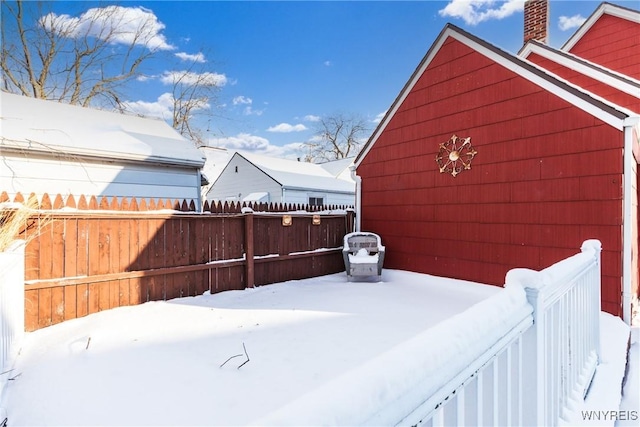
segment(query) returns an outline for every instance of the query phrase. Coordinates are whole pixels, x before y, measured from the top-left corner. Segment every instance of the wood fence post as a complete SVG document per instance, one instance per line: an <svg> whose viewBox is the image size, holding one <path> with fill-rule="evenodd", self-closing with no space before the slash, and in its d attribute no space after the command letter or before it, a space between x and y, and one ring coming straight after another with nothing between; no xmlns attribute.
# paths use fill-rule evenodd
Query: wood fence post
<svg viewBox="0 0 640 427"><path fill-rule="evenodd" d="M346 232L347 234L355 231L355 225L354 227L355 221L355 210L351 209L347 209L346 212Z"/></svg>
<svg viewBox="0 0 640 427"><path fill-rule="evenodd" d="M253 212L246 209L244 214L245 228L245 261L246 275L245 288L253 288L255 283L254 270L254 217Z"/></svg>

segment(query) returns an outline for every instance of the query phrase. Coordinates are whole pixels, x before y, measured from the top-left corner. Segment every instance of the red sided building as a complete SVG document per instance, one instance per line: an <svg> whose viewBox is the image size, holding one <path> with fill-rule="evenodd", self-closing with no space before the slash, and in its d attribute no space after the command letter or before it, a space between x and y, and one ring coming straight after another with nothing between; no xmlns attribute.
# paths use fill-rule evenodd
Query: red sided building
<svg viewBox="0 0 640 427"><path fill-rule="evenodd" d="M355 161L357 175L361 178L357 193L358 221L360 229L380 234L386 247L385 267L501 285L508 270L518 267L540 270L575 253L585 239L599 239L602 243L602 309L629 321L632 302L638 298L638 173L640 118L640 12L603 3L561 49L553 49L538 40L546 39L545 29L528 40L518 56L512 55L450 24L443 29ZM532 0L525 4L525 23L532 7L546 7L546 1Z"/></svg>

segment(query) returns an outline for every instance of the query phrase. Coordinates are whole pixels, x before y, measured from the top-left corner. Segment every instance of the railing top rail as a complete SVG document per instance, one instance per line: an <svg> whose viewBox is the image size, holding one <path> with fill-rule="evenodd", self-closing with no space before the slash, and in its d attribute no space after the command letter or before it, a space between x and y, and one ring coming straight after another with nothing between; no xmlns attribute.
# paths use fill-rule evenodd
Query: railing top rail
<svg viewBox="0 0 640 427"><path fill-rule="evenodd" d="M544 307L551 305L560 296L577 283L579 279L599 265L600 261L601 243L597 240L586 240L581 247L581 252L568 258L562 260L540 271L522 268L511 269L507 274L505 282L507 286L513 283L518 283L530 292L535 292L541 295L541 301Z"/></svg>

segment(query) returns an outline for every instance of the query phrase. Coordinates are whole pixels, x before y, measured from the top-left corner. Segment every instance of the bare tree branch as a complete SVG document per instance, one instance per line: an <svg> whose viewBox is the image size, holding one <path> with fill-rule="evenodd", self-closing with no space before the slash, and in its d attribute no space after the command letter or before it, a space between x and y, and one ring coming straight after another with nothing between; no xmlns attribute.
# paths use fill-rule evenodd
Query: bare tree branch
<svg viewBox="0 0 640 427"><path fill-rule="evenodd" d="M125 27L131 32L130 21L125 22L125 8L114 6L93 9L76 19L70 19L66 16L57 16L38 7L35 11L34 3L19 1L2 1L2 32L3 44L0 62L4 90L43 99L47 99L87 106L96 104L98 98L102 98L112 105L124 95L120 92L124 84L138 77L141 64L156 53L160 48L149 43L152 22L150 16L124 38L120 28ZM31 6L31 15L26 16L25 6Z"/></svg>
<svg viewBox="0 0 640 427"><path fill-rule="evenodd" d="M339 113L323 117L318 122L314 136L309 140L303 143L303 149L306 151L305 160L317 163L341 159L354 156L358 153L366 137L368 136L369 129L365 120L354 115Z"/></svg>

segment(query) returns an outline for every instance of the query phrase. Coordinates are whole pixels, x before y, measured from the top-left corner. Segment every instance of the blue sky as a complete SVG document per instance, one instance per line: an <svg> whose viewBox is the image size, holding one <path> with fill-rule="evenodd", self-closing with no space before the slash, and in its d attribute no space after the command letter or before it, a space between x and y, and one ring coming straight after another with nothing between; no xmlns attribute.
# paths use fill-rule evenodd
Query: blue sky
<svg viewBox="0 0 640 427"><path fill-rule="evenodd" d="M210 145L249 150L280 157L300 156L298 145L312 136L317 117L338 113L356 114L366 119L372 130L395 98L446 23L450 22L511 53L516 53L522 45L523 1L454 0L450 1L321 1L284 2L264 1L129 1L116 3L123 7L152 14L157 20L155 37L175 59L198 60L221 86L214 117L205 126ZM560 47L601 2L594 1L552 1L550 5L550 45ZM149 79L135 83L126 93L131 107L142 114L162 115L162 97L168 90L159 77L170 71L168 63L156 61L146 69ZM56 14L77 17L91 7L105 6L111 2L55 2L52 9ZM609 2L639 8L639 0Z"/></svg>

